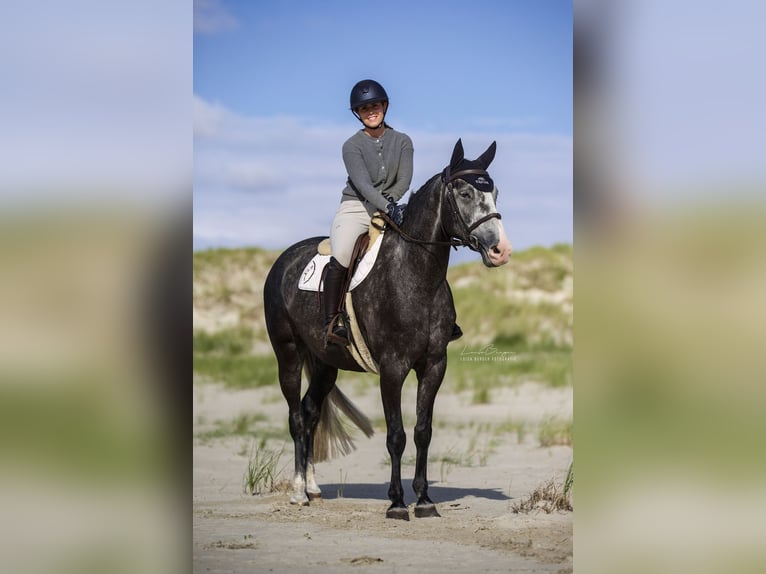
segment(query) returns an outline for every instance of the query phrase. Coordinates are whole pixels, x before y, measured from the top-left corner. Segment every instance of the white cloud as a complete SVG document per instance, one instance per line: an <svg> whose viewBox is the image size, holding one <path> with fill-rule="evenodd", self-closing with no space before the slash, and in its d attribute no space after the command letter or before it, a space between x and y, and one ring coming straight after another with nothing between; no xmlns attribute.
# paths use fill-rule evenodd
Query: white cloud
<svg viewBox="0 0 766 574"><path fill-rule="evenodd" d="M231 116L224 107L215 103L209 103L199 97L195 94L192 101L193 105L193 130L195 138L215 137L216 133L221 129L221 125L227 116Z"/></svg>
<svg viewBox="0 0 766 574"><path fill-rule="evenodd" d="M213 34L236 28L238 24L237 20L233 17L223 4L222 0L194 0L193 6L194 12L194 32L202 34Z"/></svg>
<svg viewBox="0 0 766 574"><path fill-rule="evenodd" d="M293 117L252 117L235 113L221 105L194 96L195 159L194 164L195 209L194 235L196 247L219 245L254 245L272 248L283 248L306 237L327 234L346 179L341 153L342 144L358 127L353 123L333 124ZM416 190L448 163L456 140L461 137L467 158L476 158L495 140L499 149L490 171L500 191L498 207L508 228L523 230L523 236L510 237L517 247L572 240L572 137L559 135L503 133L492 136L482 133L435 133L399 126L413 139L415 150L415 170L412 186Z"/></svg>

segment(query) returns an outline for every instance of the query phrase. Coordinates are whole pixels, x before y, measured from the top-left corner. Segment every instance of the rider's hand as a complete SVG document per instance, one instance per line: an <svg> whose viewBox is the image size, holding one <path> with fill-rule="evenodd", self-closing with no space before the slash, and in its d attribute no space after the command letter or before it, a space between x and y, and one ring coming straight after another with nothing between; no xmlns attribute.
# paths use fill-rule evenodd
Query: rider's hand
<svg viewBox="0 0 766 574"><path fill-rule="evenodd" d="M387 208L387 214L394 222L397 226L401 225L403 218L403 212L402 207L394 202L389 202Z"/></svg>

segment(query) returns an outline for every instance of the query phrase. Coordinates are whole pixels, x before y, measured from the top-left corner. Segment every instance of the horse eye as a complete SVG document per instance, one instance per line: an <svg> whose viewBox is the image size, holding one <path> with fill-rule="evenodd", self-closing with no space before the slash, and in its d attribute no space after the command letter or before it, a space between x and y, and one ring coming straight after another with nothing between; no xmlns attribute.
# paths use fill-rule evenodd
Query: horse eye
<svg viewBox="0 0 766 574"><path fill-rule="evenodd" d="M468 199L471 197L471 193L465 190L463 190L458 193L458 194L461 198Z"/></svg>

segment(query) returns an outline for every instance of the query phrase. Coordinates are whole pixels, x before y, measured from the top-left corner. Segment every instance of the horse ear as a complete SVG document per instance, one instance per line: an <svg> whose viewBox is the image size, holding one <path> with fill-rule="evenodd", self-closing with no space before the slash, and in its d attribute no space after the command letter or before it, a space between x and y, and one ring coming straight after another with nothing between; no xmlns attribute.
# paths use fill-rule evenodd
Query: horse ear
<svg viewBox="0 0 766 574"><path fill-rule="evenodd" d="M496 141L493 141L486 151L476 160L482 165L482 169L486 170L493 160L495 156L496 150Z"/></svg>
<svg viewBox="0 0 766 574"><path fill-rule="evenodd" d="M460 162L464 160L464 152L462 142L459 138L454 148L450 162L450 167L453 168L457 167Z"/></svg>

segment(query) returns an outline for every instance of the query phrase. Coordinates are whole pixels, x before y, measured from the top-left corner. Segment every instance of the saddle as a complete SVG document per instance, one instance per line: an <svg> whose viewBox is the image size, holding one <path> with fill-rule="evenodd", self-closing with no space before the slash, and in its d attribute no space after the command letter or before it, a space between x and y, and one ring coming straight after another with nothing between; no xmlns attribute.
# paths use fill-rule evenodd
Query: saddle
<svg viewBox="0 0 766 574"><path fill-rule="evenodd" d="M357 238L352 253L350 263L346 271L342 285L339 308L338 311L342 313L345 320L347 316L345 307L346 295L350 290L352 279L360 264L364 257L381 234L385 223L380 216L380 212L375 211L371 219L371 223L368 232L360 234ZM329 237L320 242L317 248L317 252L321 255L331 256L330 242ZM324 280L325 267L322 271L321 283Z"/></svg>
<svg viewBox="0 0 766 574"><path fill-rule="evenodd" d="M368 233L360 235L357 239L351 260L352 262L349 268L356 267L361 259L367 252L372 244L373 245L381 233L385 223L381 216L379 211L376 211L371 218L371 224ZM331 248L330 239L326 238L318 244L317 251L319 255L327 256L331 256ZM366 246L362 246L362 249L358 254L356 250L360 242L364 242L363 237L367 237L367 242ZM354 255L358 255L358 260ZM350 272L353 274L353 270Z"/></svg>

